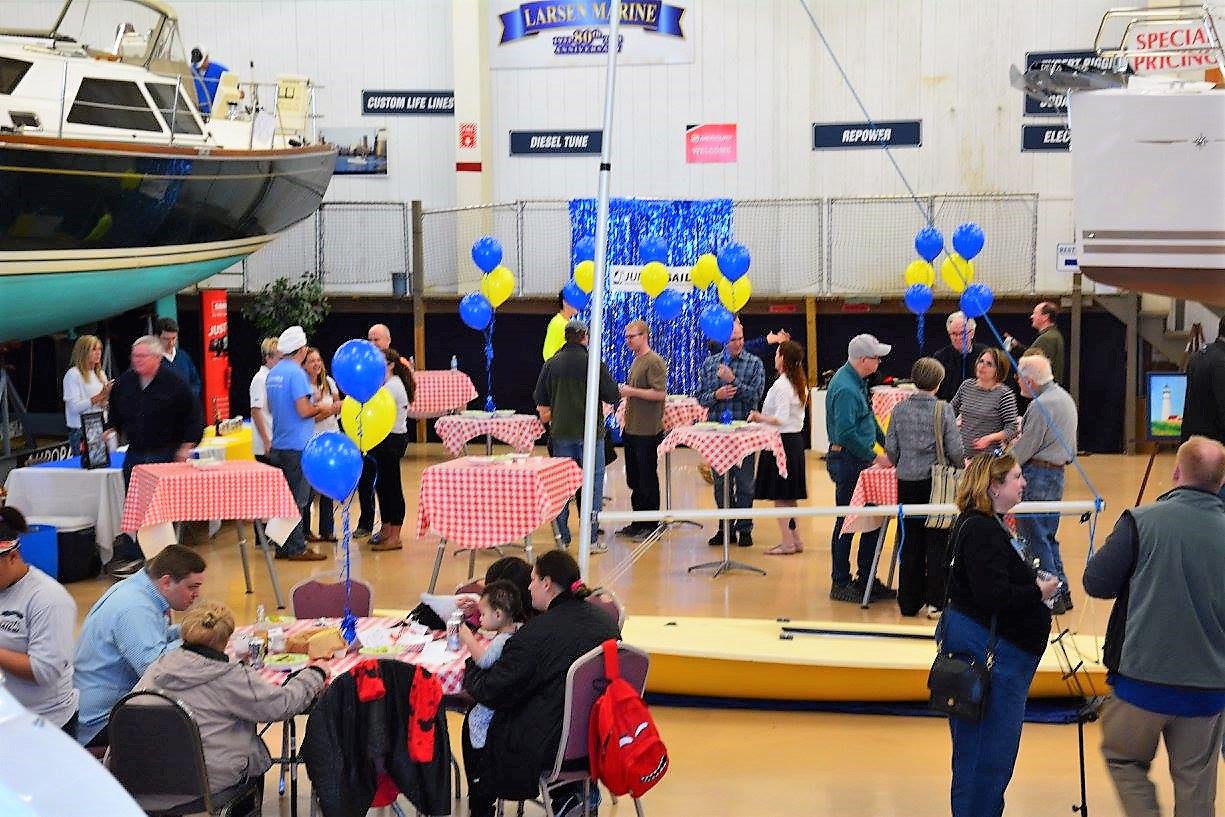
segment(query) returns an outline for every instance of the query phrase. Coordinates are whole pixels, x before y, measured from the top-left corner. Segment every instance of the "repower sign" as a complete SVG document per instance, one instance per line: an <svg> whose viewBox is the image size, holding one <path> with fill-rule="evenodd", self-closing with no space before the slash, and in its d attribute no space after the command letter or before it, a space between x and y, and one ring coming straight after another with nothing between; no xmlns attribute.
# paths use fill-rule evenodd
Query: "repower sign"
<svg viewBox="0 0 1225 817"><path fill-rule="evenodd" d="M921 147L921 120L896 120L892 121L866 122L813 123L813 150L878 148L889 147Z"/></svg>

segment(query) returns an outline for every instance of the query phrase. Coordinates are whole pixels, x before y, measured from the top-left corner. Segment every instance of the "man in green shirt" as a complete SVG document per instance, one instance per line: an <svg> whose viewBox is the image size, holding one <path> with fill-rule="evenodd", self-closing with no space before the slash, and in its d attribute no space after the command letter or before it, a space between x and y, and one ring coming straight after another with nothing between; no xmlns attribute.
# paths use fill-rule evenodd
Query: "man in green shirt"
<svg viewBox="0 0 1225 817"><path fill-rule="evenodd" d="M1067 383L1064 379L1065 355L1065 341L1055 322L1059 309L1054 302L1044 301L1035 306L1030 317L1032 326L1038 331L1038 335L1028 348L1038 348L1050 361L1054 380L1061 385ZM1021 343L1006 333L1004 337L1009 350L1015 353L1023 348Z"/></svg>
<svg viewBox="0 0 1225 817"><path fill-rule="evenodd" d="M631 508L636 511L659 510L661 501L658 468L657 448L663 437L663 413L667 392L667 365L663 358L651 349L649 342L649 328L644 320L632 320L625 326L625 341L635 358L630 367L626 384L619 387L621 396L626 401L622 439L625 453L626 480L631 493ZM645 537L657 527L655 522L631 523L617 531L618 535L634 538Z"/></svg>

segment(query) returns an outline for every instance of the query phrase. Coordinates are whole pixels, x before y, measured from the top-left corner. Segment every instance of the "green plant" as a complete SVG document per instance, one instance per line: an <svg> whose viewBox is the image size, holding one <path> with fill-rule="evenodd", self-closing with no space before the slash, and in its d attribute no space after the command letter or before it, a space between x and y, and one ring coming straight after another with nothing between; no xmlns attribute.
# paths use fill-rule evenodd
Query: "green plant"
<svg viewBox="0 0 1225 817"><path fill-rule="evenodd" d="M241 311L243 317L253 324L261 337L276 337L289 326L300 325L309 336L322 322L330 311L330 305L324 292L321 278L306 273L298 282L292 282L286 277L281 277L263 287Z"/></svg>

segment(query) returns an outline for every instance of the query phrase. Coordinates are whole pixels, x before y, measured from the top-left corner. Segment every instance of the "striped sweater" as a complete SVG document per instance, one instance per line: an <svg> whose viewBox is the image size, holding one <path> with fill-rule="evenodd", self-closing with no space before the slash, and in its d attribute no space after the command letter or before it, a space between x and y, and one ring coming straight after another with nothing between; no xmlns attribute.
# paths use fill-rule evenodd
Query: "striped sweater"
<svg viewBox="0 0 1225 817"><path fill-rule="evenodd" d="M984 451L974 447L974 441L986 435L1004 431L1004 443L1018 435L1016 398L1010 387L1001 383L990 389L984 390L977 383L975 378L964 380L951 402L952 407L961 421L960 431L966 456L971 457Z"/></svg>

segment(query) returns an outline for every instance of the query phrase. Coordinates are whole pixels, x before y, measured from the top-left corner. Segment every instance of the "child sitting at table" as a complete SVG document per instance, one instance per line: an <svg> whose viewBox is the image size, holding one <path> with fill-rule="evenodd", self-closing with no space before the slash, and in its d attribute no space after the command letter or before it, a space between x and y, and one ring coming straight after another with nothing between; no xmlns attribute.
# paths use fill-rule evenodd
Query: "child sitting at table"
<svg viewBox="0 0 1225 817"><path fill-rule="evenodd" d="M478 603L481 629L495 634L490 642L479 641L474 633L466 627L460 627L460 639L479 668L488 669L499 659L506 643L524 620L522 597L519 589L509 581L497 580L488 584L483 590ZM472 747L478 749L484 748L488 729L493 716L493 710L481 704L475 704L467 717L469 741Z"/></svg>

